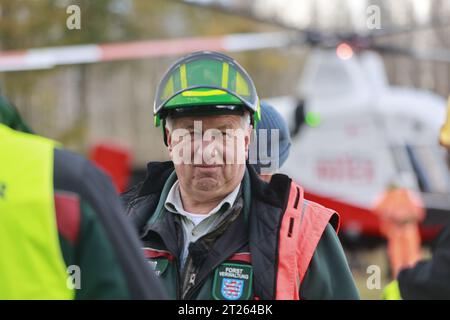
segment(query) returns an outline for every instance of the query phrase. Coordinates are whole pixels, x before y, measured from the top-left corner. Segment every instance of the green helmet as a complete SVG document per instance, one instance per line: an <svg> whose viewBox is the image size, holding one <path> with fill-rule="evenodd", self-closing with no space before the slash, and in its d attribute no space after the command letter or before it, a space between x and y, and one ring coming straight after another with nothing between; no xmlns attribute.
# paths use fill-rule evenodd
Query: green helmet
<svg viewBox="0 0 450 320"><path fill-rule="evenodd" d="M244 109L248 110L252 116L252 122L255 127L260 118L260 112L259 99L253 82L245 70L233 59L223 54L215 52L204 51L190 54L182 58L173 64L166 73L159 85L155 95L154 108L155 126L159 126L162 120L169 116L220 114L242 114Z"/></svg>
<svg viewBox="0 0 450 320"><path fill-rule="evenodd" d="M33 133L31 129L25 123L22 119L16 107L5 98L0 95L0 123L5 125L15 130L24 132L29 133Z"/></svg>

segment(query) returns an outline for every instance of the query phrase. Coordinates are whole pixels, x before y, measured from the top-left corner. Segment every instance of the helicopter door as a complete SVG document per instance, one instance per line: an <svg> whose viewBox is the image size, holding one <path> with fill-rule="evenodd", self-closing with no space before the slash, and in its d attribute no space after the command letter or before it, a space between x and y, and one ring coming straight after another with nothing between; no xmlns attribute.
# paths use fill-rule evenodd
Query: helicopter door
<svg viewBox="0 0 450 320"><path fill-rule="evenodd" d="M292 140L293 145L290 156L282 169L284 173L288 174L308 191L323 197L336 199L350 204L369 209L380 193L384 191L389 182L396 177L397 171L396 161L392 155L392 149L385 137L380 134L376 121L365 113L360 111L351 113L342 112L324 113L319 126L313 127L305 125L298 135L294 136Z"/></svg>
<svg viewBox="0 0 450 320"><path fill-rule="evenodd" d="M446 194L450 193L450 179L448 169L445 165L446 161L445 159L446 155L444 150L438 146L428 146L406 145L406 149L413 168L416 174L419 187L422 192L431 193Z"/></svg>
<svg viewBox="0 0 450 320"><path fill-rule="evenodd" d="M422 198L427 212L424 225L433 226L442 226L443 224L450 223L450 177L449 170L446 165L447 164L445 151L439 146L406 145L406 149L412 165L416 174L418 184L422 193Z"/></svg>

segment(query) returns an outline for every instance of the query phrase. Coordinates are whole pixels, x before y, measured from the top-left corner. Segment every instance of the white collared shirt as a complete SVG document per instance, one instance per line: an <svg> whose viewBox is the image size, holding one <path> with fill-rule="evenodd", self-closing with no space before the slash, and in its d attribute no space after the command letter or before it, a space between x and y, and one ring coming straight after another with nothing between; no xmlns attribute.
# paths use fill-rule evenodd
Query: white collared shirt
<svg viewBox="0 0 450 320"><path fill-rule="evenodd" d="M187 257L189 244L196 241L201 237L205 235L212 230L216 226L220 216L219 213L224 205L232 207L238 195L240 187L240 184L215 207L208 214L197 214L189 212L184 209L181 197L179 180L177 180L170 189L165 202L165 208L169 211L175 214L179 214L181 217L181 223L183 228L184 238L183 250L181 258L181 266L183 267Z"/></svg>

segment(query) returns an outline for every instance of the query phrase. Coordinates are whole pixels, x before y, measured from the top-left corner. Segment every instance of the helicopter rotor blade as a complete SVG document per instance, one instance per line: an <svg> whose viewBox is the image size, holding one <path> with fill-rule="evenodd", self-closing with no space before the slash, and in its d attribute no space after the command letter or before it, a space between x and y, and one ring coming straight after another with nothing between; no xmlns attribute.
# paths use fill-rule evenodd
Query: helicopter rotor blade
<svg viewBox="0 0 450 320"><path fill-rule="evenodd" d="M414 59L421 60L431 61L436 62L443 62L450 63L450 50L442 49L436 49L424 51L408 48L386 45L376 44L378 45L372 45L371 49L374 49L382 53L402 55L410 57Z"/></svg>
<svg viewBox="0 0 450 320"><path fill-rule="evenodd" d="M242 0L238 2L234 2L233 5L229 5L219 0L171 0L174 2L182 4L201 8L235 16L249 19L256 22L268 24L298 34L292 44L299 45L319 46L327 48L334 47L341 42L338 36L320 31L313 28L302 28L283 19L275 13L269 10L267 12L259 10L257 10L255 5L258 1L248 0Z"/></svg>
<svg viewBox="0 0 450 320"><path fill-rule="evenodd" d="M258 10L256 5L258 1L243 0L230 3L219 0L173 0L175 2L207 9L219 12L251 19L257 22L261 22L290 30L294 30L306 37L306 40L300 43L329 48L333 47L342 42L347 42L355 47L363 49L378 49L374 41L379 38L404 34L429 30L439 28L444 28L450 26L450 19L433 17L428 23L422 24L402 26L388 26L381 29L376 29L366 34L359 34L352 32L333 34L326 33L310 28L301 28L277 15L277 11L264 11ZM424 59L428 56L433 60L446 61L445 55L438 53L434 54L414 53L419 58Z"/></svg>
<svg viewBox="0 0 450 320"><path fill-rule="evenodd" d="M384 37L395 36L403 34L416 32L427 31L433 29L449 27L450 25L450 19L441 19L437 18L433 19L427 23L423 24L412 25L404 26L391 26L377 30L372 31L368 36L372 38L377 38Z"/></svg>
<svg viewBox="0 0 450 320"><path fill-rule="evenodd" d="M304 31L295 26L290 25L271 15L263 14L260 12L256 13L253 9L253 5L252 1L246 0L242 0L239 2L234 2L233 5L229 5L225 4L221 1L209 0L173 0L171 1L186 5L198 7L218 12L249 19L254 20L252 21L268 24L288 30L301 32Z"/></svg>

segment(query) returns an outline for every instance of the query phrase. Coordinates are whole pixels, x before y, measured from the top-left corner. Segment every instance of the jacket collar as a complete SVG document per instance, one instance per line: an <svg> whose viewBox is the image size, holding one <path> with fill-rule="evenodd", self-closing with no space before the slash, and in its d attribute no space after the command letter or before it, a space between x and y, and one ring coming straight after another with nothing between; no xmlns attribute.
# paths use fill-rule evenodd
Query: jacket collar
<svg viewBox="0 0 450 320"><path fill-rule="evenodd" d="M170 175L174 170L174 166L172 161L167 161L165 162L149 162L147 165L147 172L146 177L141 186L138 192L137 197L148 195L154 193L160 193L164 187L165 183Z"/></svg>

